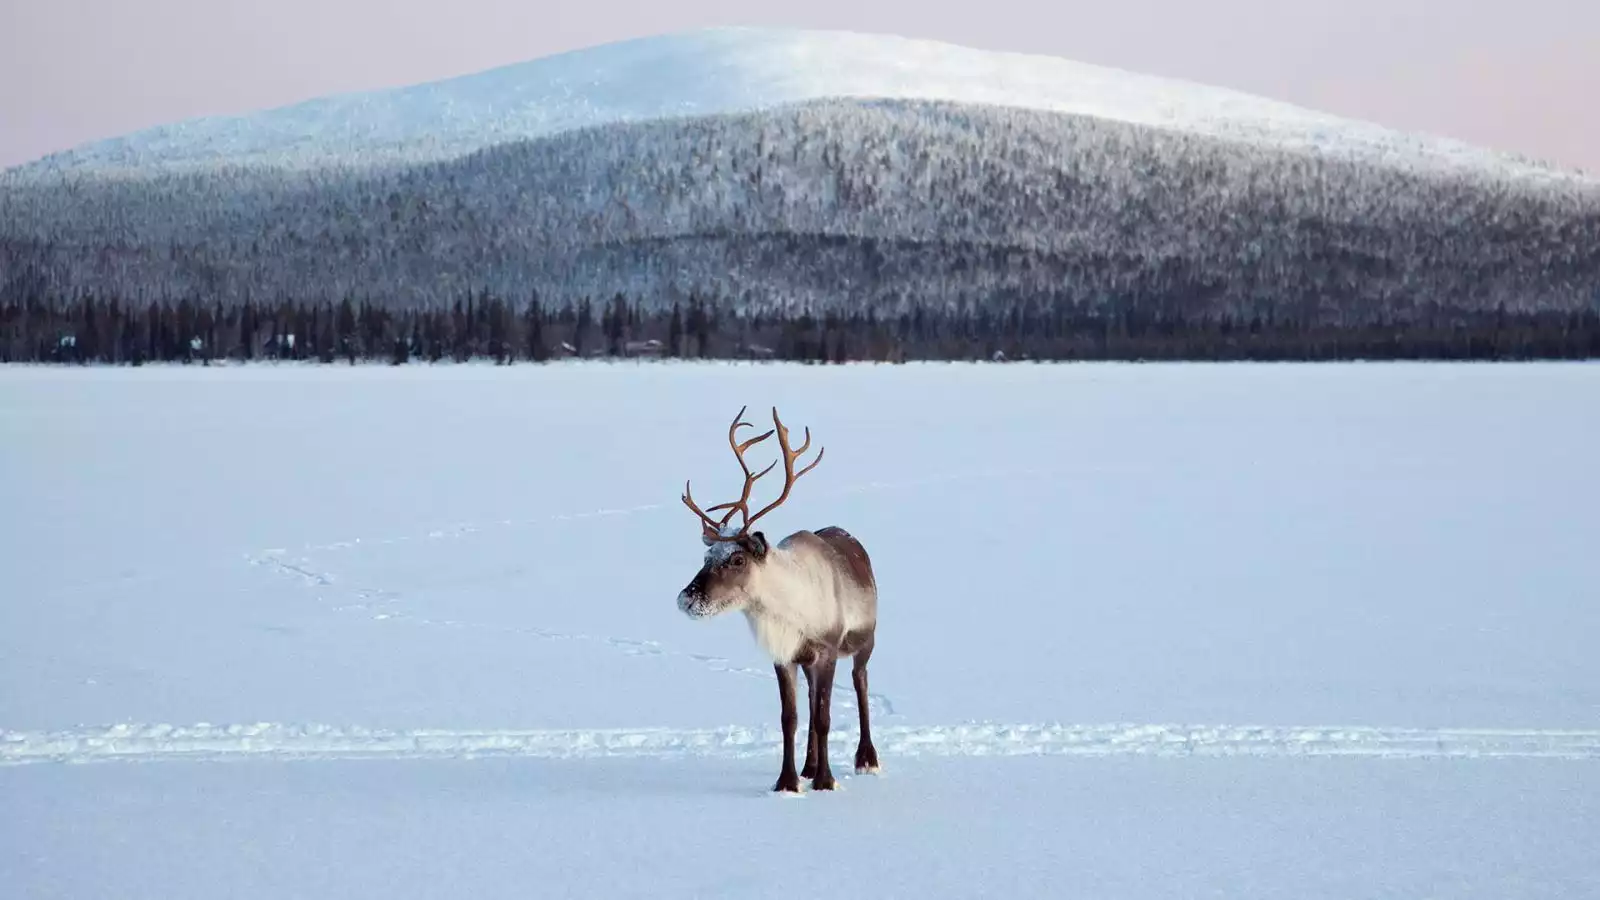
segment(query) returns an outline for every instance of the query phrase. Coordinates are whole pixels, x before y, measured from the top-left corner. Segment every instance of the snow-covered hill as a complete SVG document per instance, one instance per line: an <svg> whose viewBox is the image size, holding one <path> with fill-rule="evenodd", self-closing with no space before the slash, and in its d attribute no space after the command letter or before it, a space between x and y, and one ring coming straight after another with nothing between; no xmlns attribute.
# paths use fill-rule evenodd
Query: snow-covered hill
<svg viewBox="0 0 1600 900"><path fill-rule="evenodd" d="M845 32L749 28L715 28L614 43L427 84L326 97L256 114L211 117L165 125L60 153L15 170L16 175L39 176L64 171L130 174L241 164L370 166L444 159L503 143L611 122L744 111L825 98L915 99L1028 108L1180 130L1201 135L1376 161L1386 165L1487 169L1522 177L1573 179L1576 175L1439 137L1411 135L1225 89L1117 70L1049 56L984 51L932 41Z"/></svg>
<svg viewBox="0 0 1600 900"><path fill-rule="evenodd" d="M615 44L420 87L325 99L263 114L174 125L48 159L0 178L0 300L80 295L235 302L268 296L317 305L353 299L406 308L454 302L470 291L559 304L618 295L658 309L695 295L759 309L903 313L914 307L1000 315L1020 308L1145 314L1173 321L1220 315L1343 324L1404 319L1426 309L1583 311L1600 301L1600 181L1435 138L1405 135L1235 93L1051 59L849 33L722 29Z"/></svg>

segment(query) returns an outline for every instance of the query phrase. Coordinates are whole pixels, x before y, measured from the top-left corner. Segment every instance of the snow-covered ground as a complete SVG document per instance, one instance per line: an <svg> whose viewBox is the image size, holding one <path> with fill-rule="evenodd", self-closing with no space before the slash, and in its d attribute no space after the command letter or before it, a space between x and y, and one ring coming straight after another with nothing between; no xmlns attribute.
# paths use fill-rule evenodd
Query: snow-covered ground
<svg viewBox="0 0 1600 900"><path fill-rule="evenodd" d="M817 367L629 364L531 367L0 369L0 798L0 895L21 897L772 896L843 891L883 896L1572 897L1600 895L1600 683L1598 365L994 366ZM744 403L758 427L774 402L794 429L809 425L828 456L767 521L774 532L838 522L863 539L878 569L883 605L871 700L884 774L844 778L838 794L777 799L777 688L741 620L688 621L673 603L702 555L694 516L677 502L686 477L704 503L738 487L724 431ZM832 743L836 773L848 776L855 715L847 678L839 681Z"/></svg>

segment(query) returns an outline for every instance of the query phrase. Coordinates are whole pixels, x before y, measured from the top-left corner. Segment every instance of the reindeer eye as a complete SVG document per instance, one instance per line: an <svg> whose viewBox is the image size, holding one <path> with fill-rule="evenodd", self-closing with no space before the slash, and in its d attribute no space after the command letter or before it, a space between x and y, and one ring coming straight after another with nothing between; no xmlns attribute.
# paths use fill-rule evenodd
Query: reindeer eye
<svg viewBox="0 0 1600 900"><path fill-rule="evenodd" d="M730 563L735 567L742 567L746 562L745 558L742 554L731 557Z"/></svg>

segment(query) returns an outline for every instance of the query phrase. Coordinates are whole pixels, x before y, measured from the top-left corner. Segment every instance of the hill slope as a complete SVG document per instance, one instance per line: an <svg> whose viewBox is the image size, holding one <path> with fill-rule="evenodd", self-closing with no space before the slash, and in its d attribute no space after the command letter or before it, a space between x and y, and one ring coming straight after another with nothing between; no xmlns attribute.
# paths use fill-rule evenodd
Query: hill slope
<svg viewBox="0 0 1600 900"><path fill-rule="evenodd" d="M0 299L77 294L232 302L265 297L328 304L350 297L393 307L437 306L473 291L558 303L619 294L660 309L691 294L730 298L746 309L936 310L1068 309L1115 315L1134 310L1178 319L1248 314L1329 323L1403 319L1421 310L1584 310L1600 302L1600 182L1441 140L1406 136L1232 93L1069 63L862 35L722 30L614 45L428 86L321 101L241 119L211 120L90 147L11 172L0 185Z"/></svg>
<svg viewBox="0 0 1600 900"><path fill-rule="evenodd" d="M736 112L826 98L929 100L1018 107L1174 129L1208 136L1382 161L1385 165L1490 168L1518 176L1567 180L1567 173L1444 138L1399 132L1225 89L1039 55L985 51L933 41L846 32L751 28L713 28L612 43L431 83L321 98L255 114L202 118L154 128L57 154L15 170L32 178L65 172L138 175L244 164L299 167L396 165L454 157L495 145L611 122Z"/></svg>

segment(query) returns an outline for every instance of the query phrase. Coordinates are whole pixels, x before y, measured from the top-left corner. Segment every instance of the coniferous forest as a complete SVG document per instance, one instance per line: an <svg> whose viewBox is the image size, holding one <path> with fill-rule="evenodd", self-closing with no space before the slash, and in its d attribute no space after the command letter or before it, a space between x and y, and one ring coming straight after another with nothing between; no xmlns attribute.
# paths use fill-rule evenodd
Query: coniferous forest
<svg viewBox="0 0 1600 900"><path fill-rule="evenodd" d="M551 308L533 297L518 304L483 292L438 310L391 310L365 303L207 305L195 302L128 304L114 298L0 305L0 361L139 365L150 361L208 365L211 361L296 360L332 363L541 362L562 358L776 360L816 363L935 361L1210 360L1504 360L1600 358L1600 315L1595 312L1450 312L1396 322L1379 319L1352 325L1330 325L1260 316L1198 320L1131 314L1100 316L1013 307L945 316L918 310L887 318L875 314L749 315L713 298L696 298L665 311L651 311L619 294L600 304L586 300Z"/></svg>

